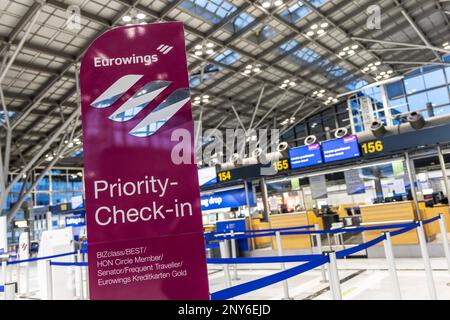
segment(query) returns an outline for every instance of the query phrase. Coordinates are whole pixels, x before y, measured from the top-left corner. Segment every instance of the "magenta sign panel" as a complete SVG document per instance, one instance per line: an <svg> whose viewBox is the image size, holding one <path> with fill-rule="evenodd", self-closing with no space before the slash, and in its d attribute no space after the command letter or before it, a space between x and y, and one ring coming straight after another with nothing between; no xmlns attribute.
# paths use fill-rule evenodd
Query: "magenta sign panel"
<svg viewBox="0 0 450 320"><path fill-rule="evenodd" d="M81 65L80 78L82 105L89 270L90 299L209 299L209 294L198 184L197 169L194 163L193 127L183 25L175 22L119 27L108 31L95 40L86 52ZM180 155L180 150L184 150L183 159L189 159L181 164L173 159Z"/></svg>

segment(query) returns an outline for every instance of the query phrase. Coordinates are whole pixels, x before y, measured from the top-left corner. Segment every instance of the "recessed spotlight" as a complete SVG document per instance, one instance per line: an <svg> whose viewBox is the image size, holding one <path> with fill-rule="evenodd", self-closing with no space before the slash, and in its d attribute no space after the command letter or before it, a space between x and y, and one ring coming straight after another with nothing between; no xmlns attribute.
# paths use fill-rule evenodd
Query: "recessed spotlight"
<svg viewBox="0 0 450 320"><path fill-rule="evenodd" d="M209 48L213 48L214 46L214 44L210 42L206 44L206 47Z"/></svg>
<svg viewBox="0 0 450 320"><path fill-rule="evenodd" d="M290 80L284 80L283 84L284 83L287 84L288 82L289 84Z"/></svg>
<svg viewBox="0 0 450 320"><path fill-rule="evenodd" d="M256 68L252 70L257 73L261 71L261 69L260 68Z"/></svg>
<svg viewBox="0 0 450 320"><path fill-rule="evenodd" d="M312 30L316 30L319 26L316 24L315 24L310 27Z"/></svg>
<svg viewBox="0 0 450 320"><path fill-rule="evenodd" d="M316 32L318 33L316 34L321 35L325 33L325 30L321 29Z"/></svg>
<svg viewBox="0 0 450 320"><path fill-rule="evenodd" d="M141 19L139 20L145 19L146 15L143 13L139 13L135 16L139 19Z"/></svg>
<svg viewBox="0 0 450 320"><path fill-rule="evenodd" d="M377 61L379 62L375 62L375 66L380 66L381 64L381 62Z"/></svg>
<svg viewBox="0 0 450 320"><path fill-rule="evenodd" d="M346 47L342 49L344 50L342 51L347 51L351 48L348 47Z"/></svg>
<svg viewBox="0 0 450 320"><path fill-rule="evenodd" d="M321 28L323 28L323 29L328 27L330 25L326 22L322 23L321 26L320 24Z"/></svg>
<svg viewBox="0 0 450 320"><path fill-rule="evenodd" d="M195 55L198 56L200 56L204 53L201 51L195 51Z"/></svg>
<svg viewBox="0 0 450 320"><path fill-rule="evenodd" d="M281 0L276 0L274 3L275 6L281 6L283 3L283 1Z"/></svg>
<svg viewBox="0 0 450 320"><path fill-rule="evenodd" d="M204 47L203 46L199 44L200 45L196 45L195 48L195 50L200 50Z"/></svg>
<svg viewBox="0 0 450 320"><path fill-rule="evenodd" d="M211 55L215 52L213 51L215 50L209 49L207 51L206 49L206 54Z"/></svg>
<svg viewBox="0 0 450 320"><path fill-rule="evenodd" d="M130 22L132 20L131 16L126 15L122 17L122 20L125 22Z"/></svg>
<svg viewBox="0 0 450 320"><path fill-rule="evenodd" d="M360 47L357 45L353 45L351 48L354 50L358 49Z"/></svg>
<svg viewBox="0 0 450 320"><path fill-rule="evenodd" d="M355 54L355 51L353 50L351 50L347 52L349 53L347 54L351 55Z"/></svg>
<svg viewBox="0 0 450 320"><path fill-rule="evenodd" d="M270 1L264 1L262 4L263 8L267 9L270 8L271 4Z"/></svg>

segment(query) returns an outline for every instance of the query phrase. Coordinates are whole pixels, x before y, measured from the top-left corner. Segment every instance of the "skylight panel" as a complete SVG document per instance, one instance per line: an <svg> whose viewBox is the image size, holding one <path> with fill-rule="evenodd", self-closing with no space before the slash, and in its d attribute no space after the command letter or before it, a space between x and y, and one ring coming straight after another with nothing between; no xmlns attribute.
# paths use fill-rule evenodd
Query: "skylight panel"
<svg viewBox="0 0 450 320"><path fill-rule="evenodd" d="M292 23L296 23L297 22L308 15L311 11L302 1L298 1L289 7L285 10L281 12L280 16L285 20ZM316 8L320 7L324 4L330 0L311 0L308 2Z"/></svg>
<svg viewBox="0 0 450 320"><path fill-rule="evenodd" d="M228 49L214 58L214 61L224 64L229 65L233 64L233 63L241 58L240 54L234 52Z"/></svg>
<svg viewBox="0 0 450 320"><path fill-rule="evenodd" d="M218 23L238 9L235 6L228 2L223 0L184 0L180 5L180 7L214 24Z"/></svg>

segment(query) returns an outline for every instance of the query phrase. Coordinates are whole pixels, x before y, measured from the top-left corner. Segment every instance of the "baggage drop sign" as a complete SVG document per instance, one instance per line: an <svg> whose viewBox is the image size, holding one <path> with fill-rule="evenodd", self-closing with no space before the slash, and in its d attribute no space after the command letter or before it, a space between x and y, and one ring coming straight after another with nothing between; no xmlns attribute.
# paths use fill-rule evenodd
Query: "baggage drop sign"
<svg viewBox="0 0 450 320"><path fill-rule="evenodd" d="M82 108L89 271L90 299L209 299L209 294L198 182L198 173L194 158L193 125L183 27L182 23L174 22L118 27L106 32L94 41L83 56L80 72L80 81ZM174 160L177 148L184 150L183 161Z"/></svg>

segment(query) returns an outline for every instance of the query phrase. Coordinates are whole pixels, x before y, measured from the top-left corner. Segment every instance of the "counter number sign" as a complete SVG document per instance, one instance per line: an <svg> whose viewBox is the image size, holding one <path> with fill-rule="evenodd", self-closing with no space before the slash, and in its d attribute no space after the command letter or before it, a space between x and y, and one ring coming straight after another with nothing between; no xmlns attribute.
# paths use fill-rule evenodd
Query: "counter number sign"
<svg viewBox="0 0 450 320"><path fill-rule="evenodd" d="M228 170L228 171L219 172L218 174L218 178L219 182L223 182L230 181L231 179L231 171Z"/></svg>
<svg viewBox="0 0 450 320"><path fill-rule="evenodd" d="M372 141L364 143L361 146L363 151L365 155L370 155L380 153L384 150L384 146L382 141L380 140L374 140L376 141Z"/></svg>
<svg viewBox="0 0 450 320"><path fill-rule="evenodd" d="M285 160L280 160L274 163L273 166L276 171L281 172L279 171L284 171L289 170L289 163L288 159L283 159Z"/></svg>

